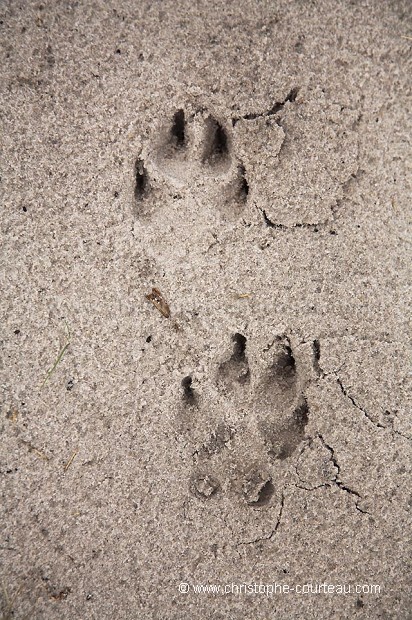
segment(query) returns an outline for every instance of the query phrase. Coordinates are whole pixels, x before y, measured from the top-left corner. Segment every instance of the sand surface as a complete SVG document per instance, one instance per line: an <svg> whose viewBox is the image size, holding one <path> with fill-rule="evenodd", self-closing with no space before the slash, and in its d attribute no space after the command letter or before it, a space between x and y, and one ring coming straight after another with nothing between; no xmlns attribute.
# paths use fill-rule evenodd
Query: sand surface
<svg viewBox="0 0 412 620"><path fill-rule="evenodd" d="M412 10L408 0L320 1L19 1L1 3L2 228L1 339L0 557L3 619L220 619L265 620L411 618L411 439L408 321L410 261Z"/></svg>

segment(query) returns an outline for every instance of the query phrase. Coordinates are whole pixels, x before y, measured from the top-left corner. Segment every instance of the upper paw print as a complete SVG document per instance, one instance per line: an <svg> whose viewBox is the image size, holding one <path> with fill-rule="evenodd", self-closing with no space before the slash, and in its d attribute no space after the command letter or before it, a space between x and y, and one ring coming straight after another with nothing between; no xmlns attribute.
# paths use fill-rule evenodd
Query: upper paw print
<svg viewBox="0 0 412 620"><path fill-rule="evenodd" d="M148 157L158 174L166 175L172 183L181 186L188 182L192 182L204 176L221 176L227 171L231 164L231 147L229 135L222 121L217 120L212 114L204 111L189 113L182 109L175 112L171 123L164 125L161 129L153 150Z"/></svg>
<svg viewBox="0 0 412 620"><path fill-rule="evenodd" d="M201 206L205 221L209 221L211 212L219 212L232 221L241 216L247 204L252 204L266 225L295 226L299 224L322 224L329 220L338 201L342 199L347 183L356 175L358 166L356 127L360 117L356 111L331 102L320 88L309 90L295 88L280 102L275 102L269 109L235 117L188 103L176 109L155 124L150 139L142 148L134 170L134 195L135 211L138 216L159 214L159 202L171 195L177 199L188 196Z"/></svg>
<svg viewBox="0 0 412 620"><path fill-rule="evenodd" d="M243 165L234 154L232 133L229 124L205 109L193 109L189 105L184 108L179 108L165 121L158 124L151 141L147 143L135 165L135 209L137 217L153 213L160 190L169 194L181 197L188 191L199 199L206 192L209 200L214 197L220 205L231 204L238 212L245 203L248 193L248 186Z"/></svg>

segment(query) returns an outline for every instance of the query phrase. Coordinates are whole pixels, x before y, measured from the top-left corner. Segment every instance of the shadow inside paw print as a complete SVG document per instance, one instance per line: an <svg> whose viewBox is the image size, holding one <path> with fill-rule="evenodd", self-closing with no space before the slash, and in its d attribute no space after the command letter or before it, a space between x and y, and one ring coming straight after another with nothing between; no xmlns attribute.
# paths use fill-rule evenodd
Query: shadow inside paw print
<svg viewBox="0 0 412 620"><path fill-rule="evenodd" d="M251 506L260 507L269 504L275 492L275 488L270 474L264 470L252 468L244 474L242 488L242 495L247 504Z"/></svg>
<svg viewBox="0 0 412 620"><path fill-rule="evenodd" d="M239 333L235 333L232 339L234 344L232 353L229 359L220 364L217 379L219 385L227 391L231 391L236 383L243 385L250 381L250 371L246 354L246 337Z"/></svg>
<svg viewBox="0 0 412 620"><path fill-rule="evenodd" d="M181 186L186 181L206 175L222 175L231 165L231 142L228 132L221 121L217 120L212 114L201 111L194 111L187 116L183 109L179 109L174 115L172 121L160 128L159 135L154 147L148 151L148 161L152 162L152 167L162 174L169 177L171 182Z"/></svg>
<svg viewBox="0 0 412 620"><path fill-rule="evenodd" d="M302 401L294 410L290 419L285 422L280 427L267 421L261 424L262 433L265 437L266 444L268 449L268 453L271 458L283 460L291 456L294 452L304 437L305 428L308 422L308 416L309 410L306 400L302 398Z"/></svg>
<svg viewBox="0 0 412 620"><path fill-rule="evenodd" d="M269 456L273 459L285 459L291 456L304 437L305 428L308 422L309 409L304 395L300 389L295 358L288 338L278 338L276 344L276 351L272 366L268 370L267 376L262 385L263 401L264 405L268 410L275 409L280 405L291 413L286 417L278 418L274 423L269 414L257 423L264 437Z"/></svg>
<svg viewBox="0 0 412 620"><path fill-rule="evenodd" d="M191 491L197 498L205 500L223 495L235 495L249 506L259 508L270 504L276 492L277 464L291 457L305 436L305 428L309 420L309 409L305 396L307 380L296 358L289 338L282 336L275 339L271 351L272 361L258 379L254 380L247 354L247 340L243 334L237 333L232 336L233 349L218 366L214 384L219 393L218 403L207 403L193 384L192 377L183 379L183 409L189 412L186 430L192 439L195 468L190 484ZM205 427L212 428L214 424L214 430L205 432Z"/></svg>

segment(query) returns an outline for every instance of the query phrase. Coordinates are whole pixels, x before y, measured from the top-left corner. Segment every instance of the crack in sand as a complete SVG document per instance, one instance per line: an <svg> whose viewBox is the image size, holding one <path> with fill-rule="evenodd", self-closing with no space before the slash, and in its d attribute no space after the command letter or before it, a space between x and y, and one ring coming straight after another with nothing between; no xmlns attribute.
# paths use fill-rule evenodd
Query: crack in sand
<svg viewBox="0 0 412 620"><path fill-rule="evenodd" d="M277 521L274 527L269 535L259 537L250 541L246 541L238 543L235 548L237 548L241 546L250 545L265 541L271 541L274 536L279 528L281 521L284 508L285 500L284 489L282 493L279 512L278 514Z"/></svg>
<svg viewBox="0 0 412 620"><path fill-rule="evenodd" d="M275 103L269 110L262 112L252 113L248 113L240 117L232 117L232 126L234 127L239 120L255 120L259 118L262 118L275 115L282 110L287 102L294 103L299 91L299 89L295 87L288 94L283 101Z"/></svg>
<svg viewBox="0 0 412 620"><path fill-rule="evenodd" d="M339 215L339 211L341 204L345 199L349 189L353 183L357 181L359 174L359 165L357 165L355 172L351 173L348 179L343 182L339 181L329 170L328 173L331 179L336 183L341 185L342 193L342 197L336 199L335 203L330 206L330 217L325 218L313 223L300 222L290 225L281 224L273 221L269 218L264 208L257 207L261 213L267 227L286 231L298 228L305 228L317 232L319 227L326 227L336 223Z"/></svg>
<svg viewBox="0 0 412 620"><path fill-rule="evenodd" d="M374 419L369 412L360 405L351 394L349 394L347 389L344 385L338 374L345 364L343 363L339 368L328 373L324 371L320 364L320 341L318 339L312 342L317 343L314 350L315 362L316 367L318 368L320 379L323 379L331 375L334 375L343 395L348 398L355 408L362 412L367 419L377 428L381 428L400 436L408 441L412 441L412 437L403 433L402 432L388 426L382 424ZM376 341L392 344L395 342L382 337L382 339L363 337L361 340L368 342L372 342ZM328 336L328 338L339 338L343 336Z"/></svg>
<svg viewBox="0 0 412 620"><path fill-rule="evenodd" d="M354 397L349 394L346 387L343 384L339 376L334 372L338 384L344 396L349 399L352 404L353 404L355 408L362 412L369 421L373 423L376 427L381 428L387 428L381 424L374 419L362 406L358 404Z"/></svg>
<svg viewBox="0 0 412 620"><path fill-rule="evenodd" d="M318 227L324 225L328 224L329 219L312 224L306 223L297 223L290 225L281 224L277 223L271 221L267 215L265 210L258 207L257 208L262 214L265 223L267 227L272 228L279 230L292 230L298 228L305 228L317 232Z"/></svg>
<svg viewBox="0 0 412 620"><path fill-rule="evenodd" d="M353 406L364 414L364 415L375 427L385 429L406 439L410 441L412 440L412 438L397 430L388 426L382 424L374 419L371 414L358 403L353 396L348 393L347 388L343 384L340 378L334 370L332 374L335 374L338 384L344 396L349 399Z"/></svg>
<svg viewBox="0 0 412 620"><path fill-rule="evenodd" d="M339 489L349 494L358 498L355 502L355 509L364 514L371 514L364 510L359 507L359 502L363 499L361 495L346 485L341 481L340 476L341 469L336 457L334 449L328 444L327 444L322 435L319 432L317 435L321 442L324 447L330 452L331 456L331 460L337 472L332 482L334 482Z"/></svg>

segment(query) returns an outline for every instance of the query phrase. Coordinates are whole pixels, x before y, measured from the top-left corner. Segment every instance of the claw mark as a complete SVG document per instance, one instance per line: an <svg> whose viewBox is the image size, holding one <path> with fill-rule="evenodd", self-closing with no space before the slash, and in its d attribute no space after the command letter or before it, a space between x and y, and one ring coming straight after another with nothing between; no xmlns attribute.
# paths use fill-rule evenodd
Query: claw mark
<svg viewBox="0 0 412 620"><path fill-rule="evenodd" d="M315 371L319 376L321 372L321 371L319 363L320 359L320 344L319 340L314 340L313 343L313 366Z"/></svg>
<svg viewBox="0 0 412 620"><path fill-rule="evenodd" d="M293 416L295 423L296 427L301 434L303 434L305 428L308 423L309 417L308 419L309 408L307 402L304 397L300 405L295 409Z"/></svg>
<svg viewBox="0 0 412 620"><path fill-rule="evenodd" d="M192 378L191 376L187 376L182 379L182 380L181 384L183 388L183 396L187 403L190 404L194 404L196 399L196 398L193 387L192 386Z"/></svg>
<svg viewBox="0 0 412 620"><path fill-rule="evenodd" d="M246 337L239 333L235 333L233 337L234 345L232 359L239 362L243 362L246 361L246 357L245 353L246 347Z"/></svg>
<svg viewBox="0 0 412 620"><path fill-rule="evenodd" d="M172 142L174 143L177 148L182 148L186 145L185 124L185 117L184 110L180 109L174 114L173 122L170 133L171 133Z"/></svg>
<svg viewBox="0 0 412 620"><path fill-rule="evenodd" d="M143 162L141 159L137 159L135 166L135 186L134 193L135 199L138 203L143 199L147 191L148 187L148 176Z"/></svg>
<svg viewBox="0 0 412 620"><path fill-rule="evenodd" d="M289 339L286 339L286 342L277 357L272 366L271 371L272 376L289 387L293 384L296 374L296 363L292 351Z"/></svg>
<svg viewBox="0 0 412 620"><path fill-rule="evenodd" d="M246 178L246 171L244 165L238 165L237 182L237 198L239 202L244 203L246 202L249 194L249 185Z"/></svg>

